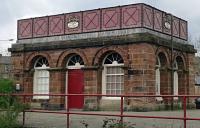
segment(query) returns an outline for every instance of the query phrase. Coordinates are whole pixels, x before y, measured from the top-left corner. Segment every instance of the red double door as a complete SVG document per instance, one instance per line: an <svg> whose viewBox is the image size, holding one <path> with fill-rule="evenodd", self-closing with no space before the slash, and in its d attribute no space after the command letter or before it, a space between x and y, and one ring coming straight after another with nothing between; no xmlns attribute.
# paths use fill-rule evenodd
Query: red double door
<svg viewBox="0 0 200 128"><path fill-rule="evenodd" d="M82 70L80 69L70 69L72 70L68 70L68 94L83 94L84 88L84 82L83 77L84 75ZM84 96L69 96L68 99L68 107L70 108L81 109L83 108L84 100Z"/></svg>

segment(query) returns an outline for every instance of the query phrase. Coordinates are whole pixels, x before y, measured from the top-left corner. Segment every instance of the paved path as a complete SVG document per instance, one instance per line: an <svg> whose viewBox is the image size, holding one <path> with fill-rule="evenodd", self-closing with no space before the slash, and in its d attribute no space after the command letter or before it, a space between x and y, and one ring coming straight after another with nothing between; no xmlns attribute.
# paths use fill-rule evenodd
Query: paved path
<svg viewBox="0 0 200 128"><path fill-rule="evenodd" d="M66 128L66 115L57 114L37 113L28 113L27 111L26 116L26 126L38 128ZM154 119L132 118L124 118L125 123L126 122L130 122L136 124L134 128L183 128L183 121L179 120L174 120ZM81 123L81 121L85 121L89 124L89 128L102 128L103 121L106 117L98 116L94 116L74 115L70 115L70 128L85 128ZM157 111L153 112L125 112L125 114L138 115L158 116L173 116L182 117L183 115L183 111L172 111L174 112L168 111ZM200 126L200 121L187 121L187 128L199 128ZM190 110L186 112L188 116L193 117L200 118L200 110ZM97 111L96 113L116 114L120 114L117 112L103 112ZM22 116L20 116L20 123L22 120ZM115 117L107 117L110 118L117 118ZM92 113L94 112L89 112Z"/></svg>

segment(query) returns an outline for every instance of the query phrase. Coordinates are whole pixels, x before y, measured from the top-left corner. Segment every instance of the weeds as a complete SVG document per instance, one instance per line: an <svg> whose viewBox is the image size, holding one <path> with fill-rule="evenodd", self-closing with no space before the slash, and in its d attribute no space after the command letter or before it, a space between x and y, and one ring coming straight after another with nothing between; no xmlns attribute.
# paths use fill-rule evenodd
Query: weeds
<svg viewBox="0 0 200 128"><path fill-rule="evenodd" d="M113 119L105 118L103 121L103 123L102 128L135 128L135 124L129 123L131 122L122 122L121 120Z"/></svg>

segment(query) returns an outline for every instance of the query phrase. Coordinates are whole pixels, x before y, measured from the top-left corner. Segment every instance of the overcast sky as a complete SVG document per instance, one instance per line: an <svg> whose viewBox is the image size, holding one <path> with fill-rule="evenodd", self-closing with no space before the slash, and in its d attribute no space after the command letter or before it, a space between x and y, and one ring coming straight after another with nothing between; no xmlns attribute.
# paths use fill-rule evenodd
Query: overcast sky
<svg viewBox="0 0 200 128"><path fill-rule="evenodd" d="M2 51L2 49L6 49L9 47L11 47L11 43L15 43L16 41L17 35L16 37L17 31L17 20L20 19L34 17L50 15L71 12L92 9L108 7L137 3L146 3L164 11L171 13L176 16L186 20L188 21L188 26L190 35L192 35L192 38L196 38L196 37L200 36L200 0L0 0L0 40L12 39L16 40L12 42L6 42L0 41L0 51Z"/></svg>

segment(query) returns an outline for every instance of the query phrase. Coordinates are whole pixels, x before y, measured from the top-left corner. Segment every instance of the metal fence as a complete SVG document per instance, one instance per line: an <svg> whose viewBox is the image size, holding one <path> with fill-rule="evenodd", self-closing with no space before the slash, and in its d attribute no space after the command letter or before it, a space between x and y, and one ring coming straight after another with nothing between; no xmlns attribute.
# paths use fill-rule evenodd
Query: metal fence
<svg viewBox="0 0 200 128"><path fill-rule="evenodd" d="M29 98L35 96L53 96L58 97L56 96L63 97L75 96L94 97L120 97L120 114L114 114L96 113L90 113L85 111L79 112L71 112L68 106L68 103L66 106L66 111L54 111L44 110L32 109L24 110L23 113L22 117L23 119L23 126L24 126L26 122L25 118L26 116L26 112L46 113L62 114L66 115L66 122L67 128L71 127L69 125L70 114L71 115L78 115L97 116L105 116L120 117L120 120L122 124L125 117L138 118L144 118L161 119L165 119L165 120L169 119L178 120L182 120L184 128L188 127L187 126L187 121L192 120L196 120L200 121L200 118L196 118L190 117L187 115L187 99L191 98L195 99L194 98L200 97L199 95L159 95L111 95L93 94L12 94L12 96L22 97L24 105L25 103L26 105L26 98L29 97ZM182 117L172 116L153 116L139 115L133 114L135 115L125 114L124 111L124 98L142 98L147 97L145 98L154 97L152 98L160 97L173 99L173 97L178 97L181 99L183 108L183 115ZM7 94L0 94L0 96L4 96Z"/></svg>

